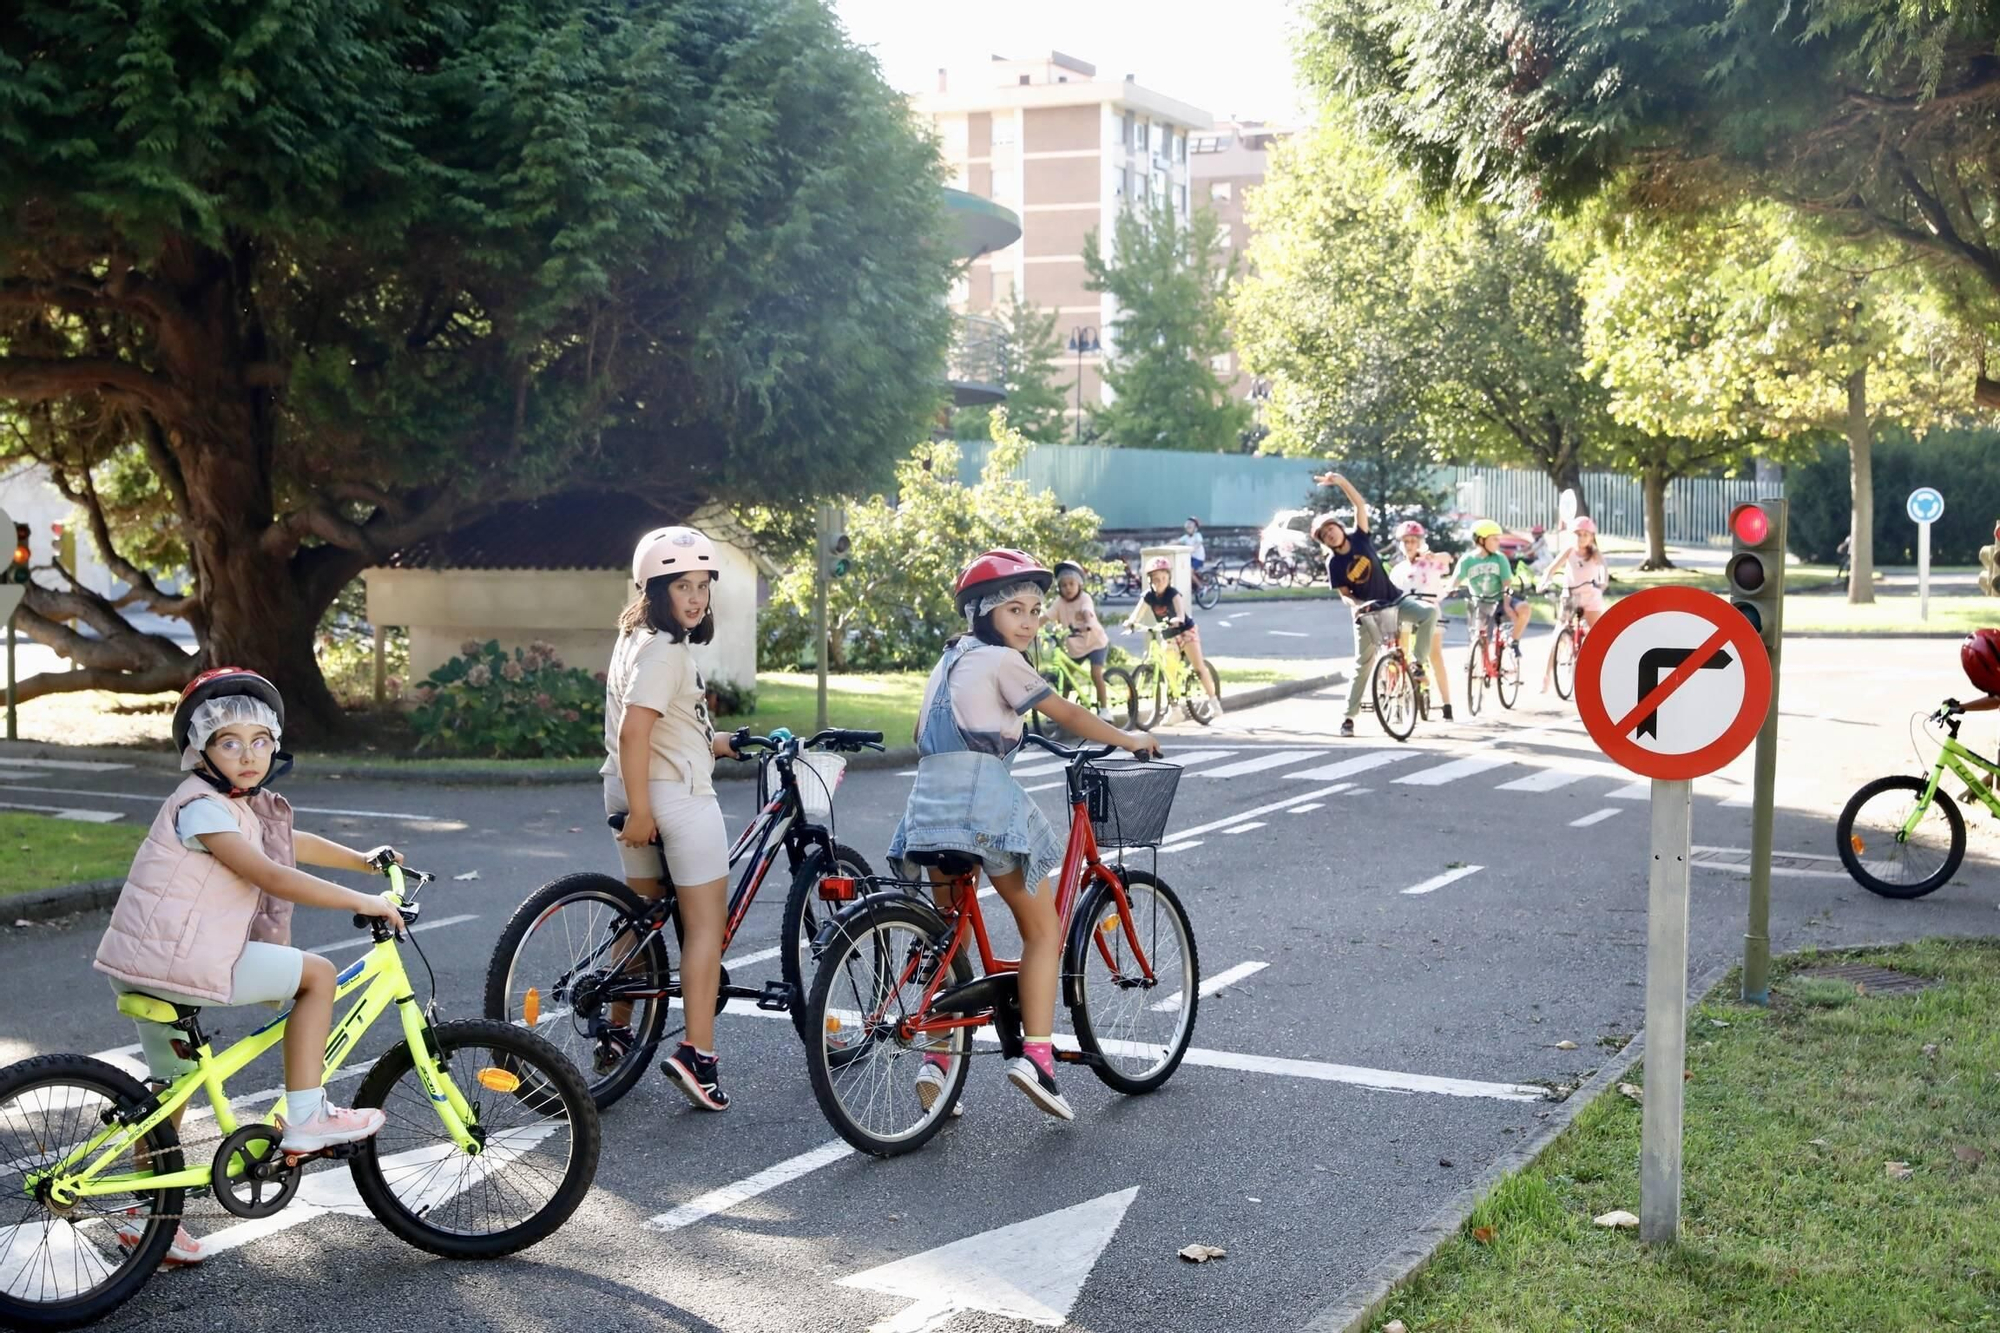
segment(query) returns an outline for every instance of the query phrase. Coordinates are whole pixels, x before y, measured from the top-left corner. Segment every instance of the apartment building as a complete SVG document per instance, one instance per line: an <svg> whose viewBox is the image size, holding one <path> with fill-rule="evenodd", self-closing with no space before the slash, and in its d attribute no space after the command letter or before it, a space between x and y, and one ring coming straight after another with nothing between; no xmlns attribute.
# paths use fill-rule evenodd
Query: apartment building
<svg viewBox="0 0 2000 1333"><path fill-rule="evenodd" d="M1251 230L1246 220L1245 197L1265 180L1270 147L1293 132L1258 120L1225 120L1216 122L1209 131L1192 136L1189 149L1191 188L1196 208L1206 206L1217 215L1225 248L1236 257L1240 273L1247 273ZM1248 398L1261 405L1269 390L1243 371L1234 348L1214 367L1238 398Z"/></svg>
<svg viewBox="0 0 2000 1333"><path fill-rule="evenodd" d="M1084 240L1093 230L1108 240L1119 208L1169 203L1183 220L1194 202L1190 177L1189 137L1210 129L1208 112L1138 84L1132 76L1102 78L1090 63L1054 51L1031 59L994 58L972 71L939 71L937 90L914 99L917 111L935 123L954 186L1017 211L1023 227L1019 241L974 260L953 299L954 308L978 315L1017 298L1056 312L1059 338L1101 349L1066 353L1065 380L1080 376L1080 401L1086 405L1106 400L1099 370L1117 311L1109 297L1085 289ZM1079 391L1072 388L1072 417Z"/></svg>

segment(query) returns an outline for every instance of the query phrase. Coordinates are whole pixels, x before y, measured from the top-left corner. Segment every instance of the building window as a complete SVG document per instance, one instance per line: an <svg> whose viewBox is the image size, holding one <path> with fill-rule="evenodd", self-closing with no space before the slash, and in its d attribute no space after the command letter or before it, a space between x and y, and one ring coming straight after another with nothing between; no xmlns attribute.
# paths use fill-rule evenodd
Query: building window
<svg viewBox="0 0 2000 1333"><path fill-rule="evenodd" d="M1129 175L1127 169L1122 166L1114 169L1113 184L1114 198L1127 198L1129 187Z"/></svg>
<svg viewBox="0 0 2000 1333"><path fill-rule="evenodd" d="M968 156L968 125L965 116L952 116L940 120L938 124L943 155L948 160L962 160Z"/></svg>
<svg viewBox="0 0 2000 1333"><path fill-rule="evenodd" d="M1128 111L1123 114L1122 121L1122 146L1129 151L1134 146L1135 138L1135 119L1134 114Z"/></svg>
<svg viewBox="0 0 2000 1333"><path fill-rule="evenodd" d="M1188 211L1188 200L1187 187L1183 185L1176 185L1174 189L1176 213L1184 217Z"/></svg>
<svg viewBox="0 0 2000 1333"><path fill-rule="evenodd" d="M1003 202L1012 202L1018 199L1016 172L1010 168L995 168L991 174L991 199Z"/></svg>
<svg viewBox="0 0 2000 1333"><path fill-rule="evenodd" d="M1162 205L1166 204L1171 197L1169 193L1167 175L1164 170L1156 169L1151 173L1152 185L1152 198Z"/></svg>
<svg viewBox="0 0 2000 1333"><path fill-rule="evenodd" d="M1007 112L999 112L992 117L991 142L994 148L1015 146L1017 140L1018 120L1014 114Z"/></svg>
<svg viewBox="0 0 2000 1333"><path fill-rule="evenodd" d="M1232 200L1233 188L1232 181L1213 181L1209 187L1209 199L1211 203L1228 203Z"/></svg>
<svg viewBox="0 0 2000 1333"><path fill-rule="evenodd" d="M1019 85L1025 86L1030 84L1031 75L1023 74L1017 77Z"/></svg>
<svg viewBox="0 0 2000 1333"><path fill-rule="evenodd" d="M1174 137L1174 155L1177 162L1185 162L1187 158L1188 136L1184 131L1177 133Z"/></svg>
<svg viewBox="0 0 2000 1333"><path fill-rule="evenodd" d="M1152 125L1148 122L1140 122L1137 128L1136 151L1142 156L1150 153Z"/></svg>
<svg viewBox="0 0 2000 1333"><path fill-rule="evenodd" d="M1223 223L1218 227L1217 238L1219 247L1225 250L1232 248L1233 244L1233 224Z"/></svg>

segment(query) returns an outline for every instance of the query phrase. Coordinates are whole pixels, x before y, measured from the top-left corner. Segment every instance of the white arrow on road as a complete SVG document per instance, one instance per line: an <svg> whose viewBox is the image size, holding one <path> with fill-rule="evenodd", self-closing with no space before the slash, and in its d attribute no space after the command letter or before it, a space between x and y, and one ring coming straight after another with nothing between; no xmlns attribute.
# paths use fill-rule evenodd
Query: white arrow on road
<svg viewBox="0 0 2000 1333"><path fill-rule="evenodd" d="M911 1299L917 1303L896 1316L872 1326L870 1333L934 1333L960 1312L990 1313L1044 1327L1061 1327L1066 1321L1083 1285L1139 1190L1135 1187L996 1229L841 1279L839 1284Z"/></svg>

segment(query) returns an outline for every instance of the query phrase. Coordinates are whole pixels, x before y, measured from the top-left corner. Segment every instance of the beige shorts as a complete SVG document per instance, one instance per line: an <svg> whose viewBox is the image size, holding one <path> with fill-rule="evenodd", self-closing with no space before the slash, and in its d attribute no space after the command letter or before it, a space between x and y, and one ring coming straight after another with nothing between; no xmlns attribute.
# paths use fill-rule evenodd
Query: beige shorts
<svg viewBox="0 0 2000 1333"><path fill-rule="evenodd" d="M247 941L233 971L228 1007L261 1003L280 1008L299 992L305 955L300 949L266 942ZM155 1079L169 1081L194 1068L193 1062L180 1058L171 1047L177 1032L165 1024L135 1020L149 1071ZM117 993L138 992L176 1003L197 1007L215 1005L212 1001L161 988L139 988L114 980L112 986Z"/></svg>
<svg viewBox="0 0 2000 1333"><path fill-rule="evenodd" d="M717 797L712 794L692 795L676 782L650 782L648 786L650 808L659 831L659 845L636 848L616 841L625 878L656 879L661 876L662 856L671 882L681 885L694 885L727 878L729 845ZM606 815L625 813L630 809L619 776L608 774L603 778Z"/></svg>

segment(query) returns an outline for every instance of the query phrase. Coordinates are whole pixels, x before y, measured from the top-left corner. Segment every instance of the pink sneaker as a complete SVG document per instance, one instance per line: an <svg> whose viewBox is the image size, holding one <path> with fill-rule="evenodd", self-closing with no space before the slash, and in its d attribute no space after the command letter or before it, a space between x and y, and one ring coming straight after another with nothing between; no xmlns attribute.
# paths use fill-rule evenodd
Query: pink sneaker
<svg viewBox="0 0 2000 1333"><path fill-rule="evenodd" d="M188 1234L184 1227L177 1227L172 1243L161 1261L163 1267L191 1266L201 1263L205 1257L200 1242ZM129 1250L138 1247L144 1240L144 1218L137 1207L112 1218L112 1226L120 1244Z"/></svg>
<svg viewBox="0 0 2000 1333"><path fill-rule="evenodd" d="M385 1124L385 1114L379 1109L344 1109L324 1101L318 1114L295 1125L284 1124L281 1148L288 1152L312 1152L369 1138L376 1134Z"/></svg>

